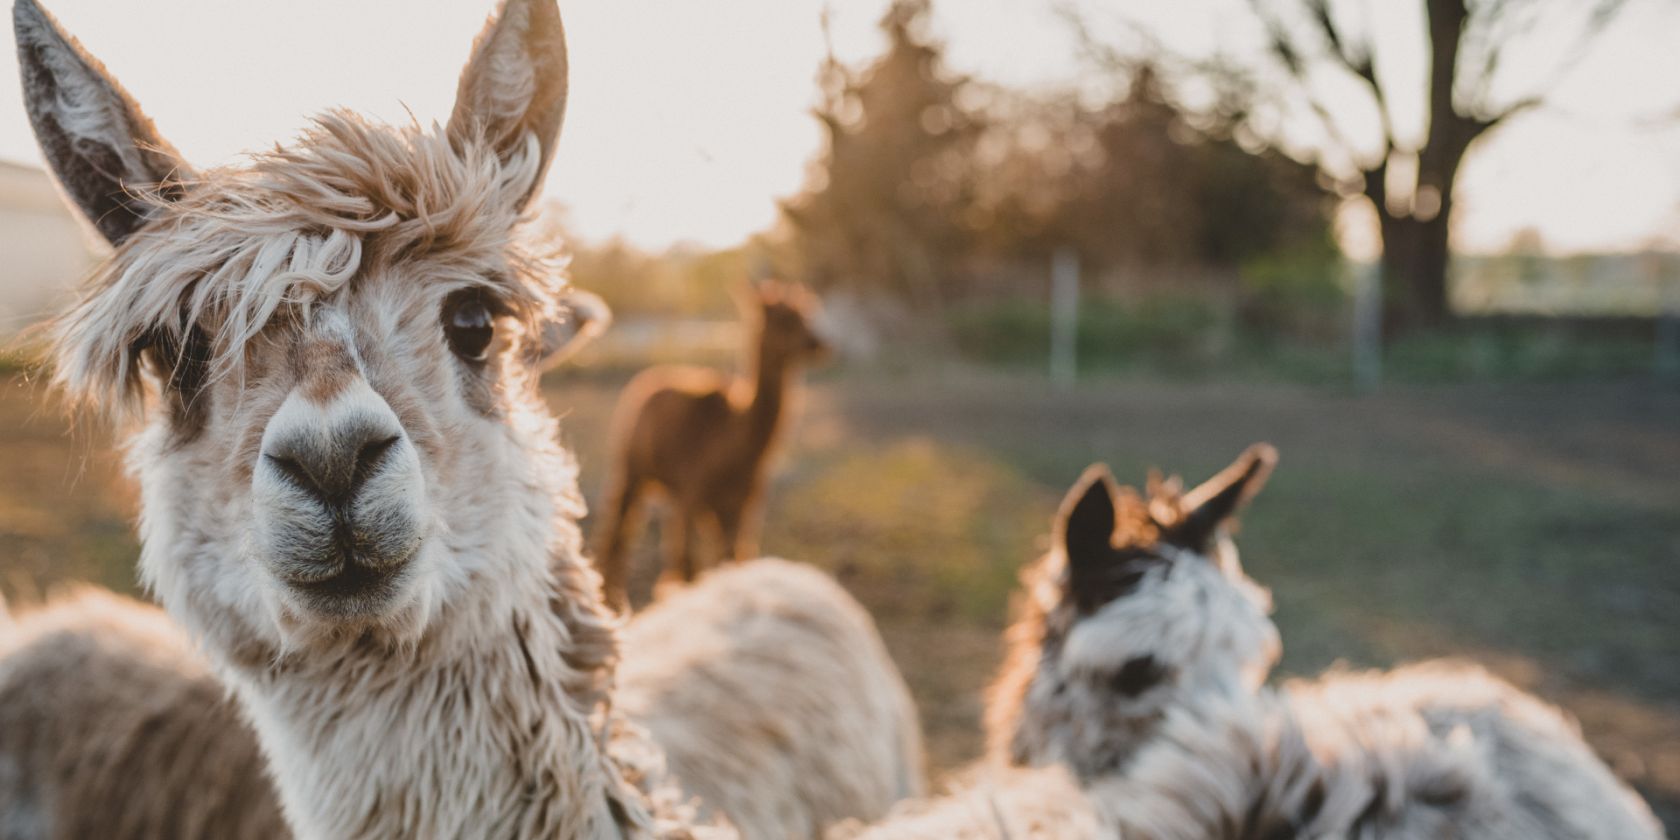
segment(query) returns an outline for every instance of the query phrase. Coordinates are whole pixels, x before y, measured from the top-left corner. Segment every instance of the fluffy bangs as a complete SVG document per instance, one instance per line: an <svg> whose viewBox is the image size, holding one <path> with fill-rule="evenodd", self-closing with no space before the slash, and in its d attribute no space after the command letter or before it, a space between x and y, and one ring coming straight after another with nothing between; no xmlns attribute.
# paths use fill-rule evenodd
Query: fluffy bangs
<svg viewBox="0 0 1680 840"><path fill-rule="evenodd" d="M185 353L187 334L196 327L211 342L206 351L213 377L240 374L246 344L277 318L338 294L370 266L424 258L429 269L452 281L490 288L521 324L526 341L539 340L542 322L556 318L566 281L558 252L536 250L515 237L521 204L541 172L540 144L532 135L523 150L504 159L484 142L451 140L440 127L395 127L371 123L345 110L323 114L293 145L254 155L248 165L209 171L187 182L178 198L152 191L144 195L156 220L120 245L84 284L76 306L49 327L55 383L76 403L120 418L135 413L142 401L141 351Z"/></svg>

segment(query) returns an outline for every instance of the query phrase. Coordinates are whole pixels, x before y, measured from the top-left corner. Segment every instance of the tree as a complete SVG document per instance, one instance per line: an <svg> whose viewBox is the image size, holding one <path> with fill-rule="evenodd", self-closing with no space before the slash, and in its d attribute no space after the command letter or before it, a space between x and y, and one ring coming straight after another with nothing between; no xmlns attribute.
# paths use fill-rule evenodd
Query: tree
<svg viewBox="0 0 1680 840"><path fill-rule="evenodd" d="M826 134L826 153L814 163L806 191L782 204L807 276L814 285L889 293L927 311L941 307L948 258L965 250L964 209L969 197L962 173L978 129L973 116L958 104L967 81L945 71L941 45L925 34L931 0L895 0L879 23L890 41L886 53L858 73L829 58L819 76L822 99L815 112Z"/></svg>
<svg viewBox="0 0 1680 840"><path fill-rule="evenodd" d="M1379 51L1405 49L1392 37L1375 33L1371 0L1359 3L1324 0L1248 0L1263 29L1270 66L1259 73L1232 73L1230 65L1191 61L1182 65L1243 102L1238 110L1248 117L1264 112L1311 116L1324 140L1305 155L1352 192L1367 198L1378 216L1383 252L1380 270L1392 305L1392 322L1402 326L1431 326L1449 320L1447 272L1454 191L1460 167L1473 143L1514 116L1539 106L1625 3L1616 0L1418 0L1423 17L1422 78L1392 78L1382 69L1394 66L1379 59ZM1543 20L1553 32L1564 25L1573 32L1572 42L1533 83L1510 85L1499 71L1509 51L1536 32ZM1376 115L1376 138L1362 137L1357 112L1331 105L1325 90L1336 85L1360 92ZM1402 125L1393 105L1402 86L1421 86L1425 92L1421 125ZM1277 148L1290 146L1275 126L1287 120L1249 120L1248 129ZM1094 55L1116 63L1119 53L1087 37Z"/></svg>

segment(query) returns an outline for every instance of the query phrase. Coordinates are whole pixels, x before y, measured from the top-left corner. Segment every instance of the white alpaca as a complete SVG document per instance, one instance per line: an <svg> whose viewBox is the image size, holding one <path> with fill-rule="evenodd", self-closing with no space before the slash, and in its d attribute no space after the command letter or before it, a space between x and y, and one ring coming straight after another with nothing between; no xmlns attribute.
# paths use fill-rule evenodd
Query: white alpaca
<svg viewBox="0 0 1680 840"><path fill-rule="evenodd" d="M995 696L993 737L1018 764L1066 763L1083 779L1103 822L1130 836L1157 838L1377 837L1390 838L1661 837L1649 808L1599 761L1562 713L1471 666L1429 664L1382 674L1331 674L1276 691L1259 686L1279 647L1263 591L1241 574L1222 526L1263 483L1276 454L1256 446L1214 480L1186 494L1156 481L1148 497L1114 487L1105 469L1092 468L1070 494L1056 530L1065 561L1049 560L1037 596L1044 618L1016 638L1018 664Z"/></svg>
<svg viewBox="0 0 1680 840"><path fill-rule="evenodd" d="M547 0L509 0L475 45L446 129L390 128L331 112L297 143L254 157L246 167L197 172L184 163L116 83L30 0L17 0L13 15L30 118L62 186L116 248L56 330L56 382L74 398L147 421L128 448L141 488L142 579L202 646L249 716L274 774L287 819L299 837L612 837L688 833L687 812L658 784L658 755L609 706L617 649L614 620L599 600L599 578L580 555L575 467L535 389L564 290L555 266L521 244L515 231L553 153L565 101L565 50L558 10ZM837 774L863 770L857 758L909 750L867 772L898 779L919 761L898 716L866 730L889 746L801 742L788 748L833 757ZM861 684L830 685L835 709L873 709L895 674ZM788 605L786 615L856 610L848 599ZM779 721L773 694L731 698ZM767 582L783 574L779 566L758 566ZM815 683L832 671L826 664L803 677Z"/></svg>

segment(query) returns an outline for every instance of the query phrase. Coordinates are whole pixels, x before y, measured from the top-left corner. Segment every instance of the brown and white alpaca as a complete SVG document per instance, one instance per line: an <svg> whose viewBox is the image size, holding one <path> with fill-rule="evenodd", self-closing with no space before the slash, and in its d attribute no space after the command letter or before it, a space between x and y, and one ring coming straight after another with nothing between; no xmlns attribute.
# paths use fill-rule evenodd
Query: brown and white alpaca
<svg viewBox="0 0 1680 840"><path fill-rule="evenodd" d="M1265 592L1242 574L1223 524L1258 490L1276 459L1270 446L1255 446L1215 479L1186 494L1173 483L1152 482L1148 497L1114 486L1105 468L1092 467L1071 492L1058 519L1056 549L1028 579L1034 593L1013 633L1010 663L994 690L989 717L993 747L1009 761L1024 765L1067 764L1081 777L1102 820L1128 836L1218 840L1273 836L1421 838L1661 837L1649 808L1596 758L1561 712L1472 666L1432 663L1381 674L1330 674L1312 682L1290 682L1280 692L1260 685L1279 650Z"/></svg>
<svg viewBox="0 0 1680 840"><path fill-rule="evenodd" d="M344 112L327 113L296 143L256 156L245 166L196 172L180 159L118 85L31 0L17 0L13 16L30 119L64 190L115 247L55 329L55 380L73 399L145 421L127 448L141 486L142 580L204 649L254 725L290 824L299 837L613 837L687 833L686 816L669 795L651 795L658 756L609 709L617 630L579 545L575 460L556 443L556 423L537 397L536 378L565 290L555 267L520 241L517 228L554 151L565 100L565 40L553 0L508 0L474 46L447 128L385 128ZM867 708L878 681L830 685L836 708ZM849 600L767 605L767 618L857 609ZM774 685L733 699L777 720ZM841 743L789 745L836 755L835 771L861 771ZM905 727L881 721L876 736L902 746ZM896 778L914 755L865 771ZM720 643L709 666L722 668L735 649ZM753 566L769 581L785 572L772 564ZM826 665L801 676L818 682L834 670Z"/></svg>
<svg viewBox="0 0 1680 840"><path fill-rule="evenodd" d="M1091 466L1067 495L1054 523L1051 552L1024 571L1018 618L1007 632L1008 655L987 697L989 752L1002 763L1028 765L1063 763L1085 779L1119 770L1159 724L1165 712L1197 695L1255 690L1281 654L1277 631L1268 617L1271 595L1244 575L1234 545L1224 534L1224 526L1264 484L1277 458L1271 446L1256 445L1218 475L1187 493L1178 493L1176 482L1152 481L1151 499L1117 485L1105 466Z"/></svg>
<svg viewBox="0 0 1680 840"><path fill-rule="evenodd" d="M690 582L713 563L711 556L697 556L696 544L714 543L723 559L742 560L756 555L756 533L770 452L791 410L795 378L802 367L828 352L812 325L819 307L816 297L804 288L768 281L755 285L750 306L750 374L732 379L710 369L682 366L661 366L641 372L627 385L616 407L612 424L612 476L605 494L597 555L610 603L628 606L629 549L644 496L658 490L671 507L664 533L665 575Z"/></svg>

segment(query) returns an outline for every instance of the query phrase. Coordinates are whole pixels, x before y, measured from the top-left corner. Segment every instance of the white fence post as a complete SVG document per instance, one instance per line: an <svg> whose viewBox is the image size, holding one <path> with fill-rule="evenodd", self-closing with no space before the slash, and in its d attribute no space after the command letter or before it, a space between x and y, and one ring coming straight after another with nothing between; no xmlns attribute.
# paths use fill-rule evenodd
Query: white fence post
<svg viewBox="0 0 1680 840"><path fill-rule="evenodd" d="M1077 347L1080 267L1077 253L1071 247L1057 248L1052 257L1051 276L1051 323L1050 374L1052 381L1061 386L1073 385L1077 375Z"/></svg>
<svg viewBox="0 0 1680 840"><path fill-rule="evenodd" d="M1658 278L1662 292L1655 327L1655 341L1653 367L1658 382L1673 384L1680 383L1680 275Z"/></svg>
<svg viewBox="0 0 1680 840"><path fill-rule="evenodd" d="M1373 392L1379 388L1382 377L1382 288L1380 267L1375 264L1351 264L1353 283L1352 363L1356 388L1362 392Z"/></svg>

